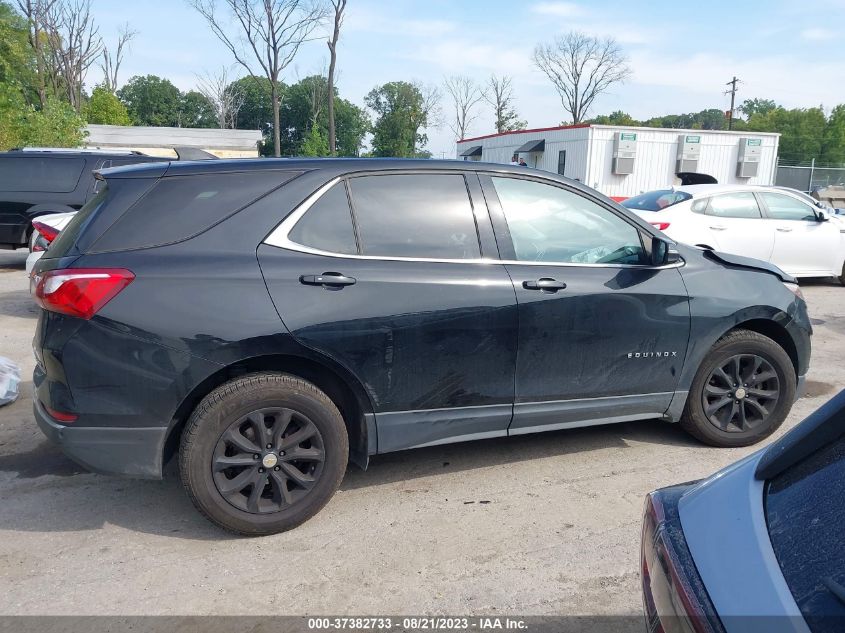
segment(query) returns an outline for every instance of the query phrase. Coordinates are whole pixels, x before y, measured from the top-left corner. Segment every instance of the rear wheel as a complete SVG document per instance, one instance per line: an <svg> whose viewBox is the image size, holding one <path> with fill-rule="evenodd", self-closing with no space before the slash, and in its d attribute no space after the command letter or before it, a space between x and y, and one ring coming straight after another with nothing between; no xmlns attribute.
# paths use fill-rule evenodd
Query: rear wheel
<svg viewBox="0 0 845 633"><path fill-rule="evenodd" d="M845 263L843 263L841 274L838 278L841 284L845 286Z"/></svg>
<svg viewBox="0 0 845 633"><path fill-rule="evenodd" d="M260 535L280 532L296 527L318 512L332 497L342 480L348 460L348 438L343 420L335 404L313 384L293 376L273 373L260 373L242 377L218 387L203 400L191 416L183 433L180 451L180 473L184 485L195 506L211 521L228 530L242 535Z"/></svg>
<svg viewBox="0 0 845 633"><path fill-rule="evenodd" d="M708 444L723 447L733 447L751 445L772 434L783 422L790 410L795 398L796 388L795 370L788 355L775 341L758 333L746 330L735 330L719 340L704 360L694 379L680 425L696 438Z"/></svg>

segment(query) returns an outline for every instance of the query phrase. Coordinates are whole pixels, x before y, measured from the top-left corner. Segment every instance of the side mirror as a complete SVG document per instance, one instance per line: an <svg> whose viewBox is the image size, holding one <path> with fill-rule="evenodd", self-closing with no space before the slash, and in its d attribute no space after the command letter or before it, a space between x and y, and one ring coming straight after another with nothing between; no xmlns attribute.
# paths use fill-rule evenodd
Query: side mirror
<svg viewBox="0 0 845 633"><path fill-rule="evenodd" d="M671 248L668 242L658 237L652 237L651 260L652 265L657 266L667 265L676 263L681 260L680 254L675 250Z"/></svg>
<svg viewBox="0 0 845 633"><path fill-rule="evenodd" d="M815 209L816 219L819 222L825 222L829 220L829 216L826 209Z"/></svg>

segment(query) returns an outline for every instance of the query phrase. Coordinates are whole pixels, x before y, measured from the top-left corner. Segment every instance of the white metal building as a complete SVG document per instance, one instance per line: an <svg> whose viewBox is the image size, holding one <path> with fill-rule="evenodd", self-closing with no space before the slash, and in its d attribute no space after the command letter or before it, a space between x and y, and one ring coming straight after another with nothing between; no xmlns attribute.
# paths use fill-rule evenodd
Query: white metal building
<svg viewBox="0 0 845 633"><path fill-rule="evenodd" d="M146 154L167 157L176 155L172 147L187 147L201 149L222 158L258 157L258 142L262 140L262 133L257 130L239 130L211 128L207 129L191 128L97 125L92 124L85 127L88 134L85 143L88 148L131 150L138 150Z"/></svg>
<svg viewBox="0 0 845 633"><path fill-rule="evenodd" d="M457 157L461 159L510 164L514 157L523 159L528 166L561 174L580 181L612 197L623 198L678 183L677 172L694 172L707 174L726 184L773 184L776 172L779 134L727 131L691 130L581 124L575 125L508 132L460 140L457 144Z"/></svg>

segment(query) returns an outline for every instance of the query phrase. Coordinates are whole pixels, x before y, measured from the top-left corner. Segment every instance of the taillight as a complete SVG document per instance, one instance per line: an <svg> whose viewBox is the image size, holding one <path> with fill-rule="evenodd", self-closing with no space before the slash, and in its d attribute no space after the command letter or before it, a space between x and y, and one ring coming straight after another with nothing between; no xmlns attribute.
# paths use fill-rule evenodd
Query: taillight
<svg viewBox="0 0 845 633"><path fill-rule="evenodd" d="M677 501L685 487L676 487L653 492L647 496L643 522L641 550L641 576L646 626L648 633L671 633L678 631L693 633L724 633L724 629L701 582L683 538L677 514Z"/></svg>
<svg viewBox="0 0 845 633"><path fill-rule="evenodd" d="M70 424L74 422L78 419L78 415L74 413L62 412L48 407L42 403L46 411L52 418L61 423Z"/></svg>
<svg viewBox="0 0 845 633"><path fill-rule="evenodd" d="M650 222L650 225L651 224L657 228L662 231L664 231L669 228L670 224L669 222Z"/></svg>
<svg viewBox="0 0 845 633"><path fill-rule="evenodd" d="M32 224L34 229L37 230L40 235L44 237L48 244L52 243L52 241L59 235L59 230L46 224L37 221L33 221Z"/></svg>
<svg viewBox="0 0 845 633"><path fill-rule="evenodd" d="M40 274L33 275L31 282L31 291L37 303L46 310L60 313L88 320L136 278L131 271L124 269L80 269L53 270Z"/></svg>

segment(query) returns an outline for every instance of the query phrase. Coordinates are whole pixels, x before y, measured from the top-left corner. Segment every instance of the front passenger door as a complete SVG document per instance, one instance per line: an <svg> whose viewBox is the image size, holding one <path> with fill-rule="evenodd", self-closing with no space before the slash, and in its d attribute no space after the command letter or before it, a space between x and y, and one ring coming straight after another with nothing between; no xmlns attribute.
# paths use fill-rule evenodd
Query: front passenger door
<svg viewBox="0 0 845 633"><path fill-rule="evenodd" d="M771 261L785 271L792 274L805 275L817 274L822 276L830 274L840 274L841 268L840 232L837 223L818 221L814 208L798 199L781 193L764 192L758 194L763 202L768 218L764 222L774 229L774 249Z"/></svg>
<svg viewBox="0 0 845 633"><path fill-rule="evenodd" d="M521 433L550 428L561 428L586 421L618 421L662 415L669 406L684 359L690 328L689 300L677 266L655 267L648 265L639 227L628 219L577 190L535 179L495 176L482 178L502 254L516 291L519 314L515 407L510 433Z"/></svg>

